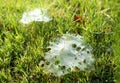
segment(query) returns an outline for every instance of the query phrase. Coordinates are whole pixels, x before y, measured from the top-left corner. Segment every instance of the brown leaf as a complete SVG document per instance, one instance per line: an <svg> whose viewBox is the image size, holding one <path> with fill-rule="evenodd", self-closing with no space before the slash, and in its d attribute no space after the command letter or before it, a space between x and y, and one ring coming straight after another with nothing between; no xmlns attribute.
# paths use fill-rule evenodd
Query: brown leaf
<svg viewBox="0 0 120 83"><path fill-rule="evenodd" d="M74 17L74 21L77 22L82 23L83 22L83 18L80 16L75 15Z"/></svg>

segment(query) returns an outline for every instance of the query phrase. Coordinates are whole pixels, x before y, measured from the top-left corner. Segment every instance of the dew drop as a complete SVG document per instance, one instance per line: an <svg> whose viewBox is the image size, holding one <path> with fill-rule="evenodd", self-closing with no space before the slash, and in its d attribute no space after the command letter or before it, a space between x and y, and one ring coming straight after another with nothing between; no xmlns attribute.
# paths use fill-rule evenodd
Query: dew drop
<svg viewBox="0 0 120 83"><path fill-rule="evenodd" d="M78 46L76 44L72 44L72 47L75 48Z"/></svg>
<svg viewBox="0 0 120 83"><path fill-rule="evenodd" d="M82 47L77 47L76 49L78 52L81 48Z"/></svg>
<svg viewBox="0 0 120 83"><path fill-rule="evenodd" d="M55 65L57 65L61 62L58 60L57 60L55 61Z"/></svg>
<svg viewBox="0 0 120 83"><path fill-rule="evenodd" d="M49 65L51 63L47 61L46 60L46 65Z"/></svg>

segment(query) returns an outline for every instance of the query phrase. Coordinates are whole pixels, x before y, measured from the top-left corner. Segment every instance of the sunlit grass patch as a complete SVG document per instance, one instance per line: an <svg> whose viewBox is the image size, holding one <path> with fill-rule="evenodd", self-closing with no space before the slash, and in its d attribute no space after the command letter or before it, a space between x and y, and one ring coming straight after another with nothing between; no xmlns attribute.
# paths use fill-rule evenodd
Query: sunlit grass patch
<svg viewBox="0 0 120 83"><path fill-rule="evenodd" d="M0 82L35 82L48 83L46 82L53 83L60 83L64 82L66 83L70 82L77 83L77 82L84 83L114 83L115 77L119 80L119 49L118 51L119 45L113 44L115 40L119 44L119 36L116 32L116 30L119 34L119 21L117 24L115 19L120 15L117 12L120 10L116 10L118 3L113 1L103 0L105 1L99 0L80 0L82 1L74 0L75 1L69 0L54 0L56 1L48 0L10 0L12 1L0 0L0 11L1 9L0 16ZM62 40L65 41L65 49L67 44L72 44L73 49L80 50L75 46L80 43L73 39L69 39L77 44L73 44L69 42L66 42L66 39L60 38L65 34L75 34L79 36L84 36L85 42L89 43L92 48L90 54L92 53L95 60L93 64L94 70L86 72L88 69L84 68L85 71L79 71L78 66L73 69L78 72L71 71L63 76L58 77L53 74L45 73L40 65L40 61L44 61L44 58L52 56L55 54L64 55L71 55L73 51L71 52L72 47L68 49L67 54L64 49L59 50L64 53L58 53L59 48L58 44L54 43L53 47L51 46L51 51L52 49L56 52L51 52L47 47L52 44L49 42L59 39L61 39L58 43L62 42L61 47L63 46ZM26 25L21 24L20 21L24 12L30 11L36 8L46 8L52 20L48 22L40 21L36 21L29 23ZM83 21L79 22L75 21L75 15L83 19ZM56 60L55 64L59 64L60 62ZM62 66L61 69L65 69L65 66ZM67 64L63 58L63 60L59 59ZM114 73L116 68L118 73ZM50 62L54 62L51 58ZM82 61L86 63L86 60ZM46 64L50 64L47 61Z"/></svg>

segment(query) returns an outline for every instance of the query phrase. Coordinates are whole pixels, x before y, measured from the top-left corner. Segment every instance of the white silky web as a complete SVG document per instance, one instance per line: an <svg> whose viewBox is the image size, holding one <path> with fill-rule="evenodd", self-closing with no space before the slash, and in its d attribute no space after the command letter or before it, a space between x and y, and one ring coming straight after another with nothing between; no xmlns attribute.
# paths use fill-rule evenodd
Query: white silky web
<svg viewBox="0 0 120 83"><path fill-rule="evenodd" d="M48 21L53 20L48 16L47 11L48 10L41 8L42 9L37 8L33 10L28 12L24 12L20 21L20 22L24 24L28 24L34 21L39 21L50 22Z"/></svg>
<svg viewBox="0 0 120 83"><path fill-rule="evenodd" d="M49 73L53 73L54 75L59 76L67 74L70 72L74 71L76 67L80 70L83 71L88 68L88 70L91 66L92 68L92 64L94 61L94 59L91 53L92 49L92 47L88 44L86 44L83 37L79 35L69 34L65 34L60 38L55 40L57 40L56 42L52 42L49 44L51 45L47 47L51 49L51 50L47 52L46 53L45 57L45 61L43 61L39 64L44 65L43 68L44 71Z"/></svg>

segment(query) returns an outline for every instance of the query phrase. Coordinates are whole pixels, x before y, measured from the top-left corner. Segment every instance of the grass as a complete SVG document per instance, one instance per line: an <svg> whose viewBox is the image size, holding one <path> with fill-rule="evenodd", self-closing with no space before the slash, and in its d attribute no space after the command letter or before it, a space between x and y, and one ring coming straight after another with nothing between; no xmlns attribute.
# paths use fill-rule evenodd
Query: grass
<svg viewBox="0 0 120 83"><path fill-rule="evenodd" d="M119 0L63 0L53 0L55 1L49 0L10 0L9 2L5 0L0 0L0 11L1 9L0 16L0 82L3 83L12 83L21 82L25 83L30 82L37 83L70 83L68 82L77 83L78 81L81 83L115 83L113 82L119 83L120 67L120 54L119 50L120 42L119 38L120 34L120 26L119 22L120 17L119 12L120 14L119 7L120 3ZM95 68L96 69L91 72L72 72L68 75L66 75L60 78L47 74L48 75L44 74L43 73L39 65L40 62L43 58L47 50L46 48L49 44L49 42L54 40L55 38L60 36L66 33L72 33L79 34L85 36L87 42L89 42L92 46L94 50L93 51L94 56L96 59L95 65L94 63ZM33 9L36 8L47 8L53 20L47 23L41 22L33 22L27 25L20 24L20 20L24 11L28 11ZM74 18L73 20L74 15L82 16L81 17L85 20L82 23L74 22Z"/></svg>

